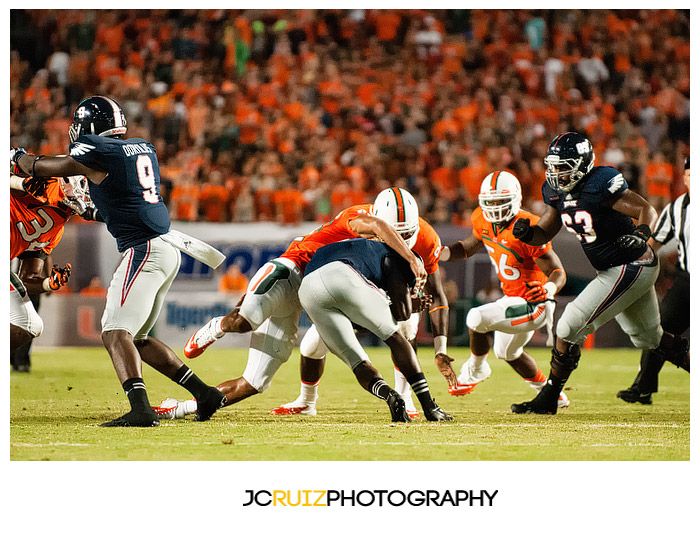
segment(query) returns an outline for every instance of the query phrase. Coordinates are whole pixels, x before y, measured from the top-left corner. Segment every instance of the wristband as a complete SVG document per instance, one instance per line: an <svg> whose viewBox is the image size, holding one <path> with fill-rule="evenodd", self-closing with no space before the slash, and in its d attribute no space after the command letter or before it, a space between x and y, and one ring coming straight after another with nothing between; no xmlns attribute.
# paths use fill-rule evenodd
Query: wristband
<svg viewBox="0 0 700 536"><path fill-rule="evenodd" d="M646 224L642 224L635 227L634 231L636 232L646 241L649 239L652 233L650 227Z"/></svg>
<svg viewBox="0 0 700 536"><path fill-rule="evenodd" d="M50 286L50 277L49 279L48 277L44 279L42 283L42 287L45 292L50 292L53 290Z"/></svg>
<svg viewBox="0 0 700 536"><path fill-rule="evenodd" d="M25 191L24 188L23 183L25 179L16 175L12 174L10 176L10 188L16 190Z"/></svg>
<svg viewBox="0 0 700 536"><path fill-rule="evenodd" d="M447 354L447 336L443 335L439 335L434 337L434 344L435 354Z"/></svg>

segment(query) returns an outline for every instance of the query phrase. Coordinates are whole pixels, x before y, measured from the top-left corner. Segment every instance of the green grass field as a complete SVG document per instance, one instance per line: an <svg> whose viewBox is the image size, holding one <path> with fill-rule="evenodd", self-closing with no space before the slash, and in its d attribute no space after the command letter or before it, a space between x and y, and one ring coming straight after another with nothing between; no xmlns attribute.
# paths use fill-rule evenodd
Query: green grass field
<svg viewBox="0 0 700 536"><path fill-rule="evenodd" d="M572 406L554 416L513 415L509 404L531 399L534 393L505 363L490 357L492 376L469 395L455 398L447 394L446 385L432 363L432 348L418 351L435 399L456 418L450 423L428 423L422 418L409 424L391 424L387 405L360 388L349 369L333 356L329 356L321 386L317 417L273 417L268 410L298 396L298 352L282 367L268 391L218 412L210 422L201 423L191 420L165 421L156 429L102 429L98 425L127 411L128 405L105 350L99 348L34 349L31 374L11 373L10 460L684 460L690 459L689 374L667 364L661 375L661 392L655 395L653 406L628 405L615 397L616 392L630 384L638 368L638 351L624 349L586 350L566 389ZM204 380L213 385L240 375L245 365L245 351L213 349L188 364ZM144 375L152 404L165 397L190 398L186 391L146 367ZM392 385L393 369L386 349L369 348L374 363ZM545 349L531 350L544 372L548 372L549 351ZM455 370L466 360L467 348L452 348L450 354L456 359Z"/></svg>

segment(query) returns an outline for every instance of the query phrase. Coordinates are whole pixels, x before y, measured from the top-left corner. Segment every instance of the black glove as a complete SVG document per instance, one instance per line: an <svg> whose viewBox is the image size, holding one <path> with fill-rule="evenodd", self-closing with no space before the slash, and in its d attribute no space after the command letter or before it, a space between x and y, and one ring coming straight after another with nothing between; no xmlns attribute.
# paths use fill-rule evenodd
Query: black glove
<svg viewBox="0 0 700 536"><path fill-rule="evenodd" d="M526 243L532 240L534 236L534 230L530 224L530 220L525 218L520 218L516 220L513 226L513 233L514 237Z"/></svg>
<svg viewBox="0 0 700 536"><path fill-rule="evenodd" d="M640 249L645 246L647 241L651 235L651 231L648 225L643 224L635 227L635 229L629 234L622 235L616 239L616 245L624 249Z"/></svg>
<svg viewBox="0 0 700 536"><path fill-rule="evenodd" d="M46 194L46 189L49 184L54 182L58 179L50 177L30 177L22 182L24 190L31 195L35 197L44 197Z"/></svg>

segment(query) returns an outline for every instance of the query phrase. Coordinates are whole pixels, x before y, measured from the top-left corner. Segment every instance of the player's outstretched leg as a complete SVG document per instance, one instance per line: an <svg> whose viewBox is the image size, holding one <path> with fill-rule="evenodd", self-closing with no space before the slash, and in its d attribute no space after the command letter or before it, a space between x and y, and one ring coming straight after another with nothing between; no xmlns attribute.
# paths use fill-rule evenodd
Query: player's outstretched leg
<svg viewBox="0 0 700 536"><path fill-rule="evenodd" d="M356 378L362 387L376 397L386 401L390 411L392 422L411 422L411 419L406 411L405 403L399 393L390 387L375 368L367 361L362 361L352 370Z"/></svg>
<svg viewBox="0 0 700 536"><path fill-rule="evenodd" d="M396 368L394 368L394 377L395 375L394 389L400 394L404 401L408 415L413 419L417 419L420 415L413 402L410 385L402 373Z"/></svg>

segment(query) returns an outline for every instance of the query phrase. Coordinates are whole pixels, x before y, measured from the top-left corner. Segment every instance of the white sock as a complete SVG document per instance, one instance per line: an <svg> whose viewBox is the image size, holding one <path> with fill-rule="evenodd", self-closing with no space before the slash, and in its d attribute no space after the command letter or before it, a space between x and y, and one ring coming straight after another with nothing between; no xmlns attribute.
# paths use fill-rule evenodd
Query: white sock
<svg viewBox="0 0 700 536"><path fill-rule="evenodd" d="M488 357L488 351L486 354L482 355L476 355L472 352L471 354L470 352L470 359L474 365L474 369L479 369Z"/></svg>
<svg viewBox="0 0 700 536"><path fill-rule="evenodd" d="M404 376L398 369L394 368L395 384L394 388L401 396L404 400L411 397L411 389L409 384Z"/></svg>
<svg viewBox="0 0 700 536"><path fill-rule="evenodd" d="M303 404L307 406L315 406L316 401L318 397L318 389L319 381L312 383L302 382L301 383L300 398Z"/></svg>

